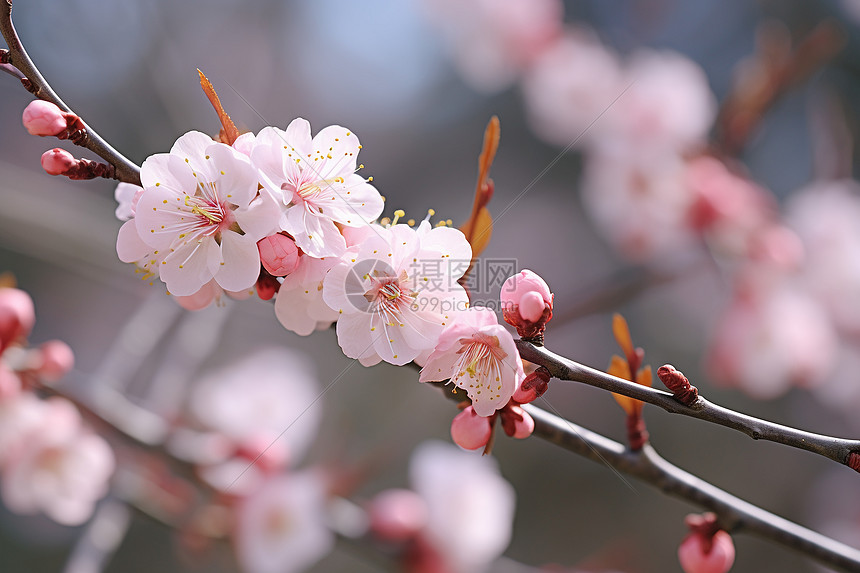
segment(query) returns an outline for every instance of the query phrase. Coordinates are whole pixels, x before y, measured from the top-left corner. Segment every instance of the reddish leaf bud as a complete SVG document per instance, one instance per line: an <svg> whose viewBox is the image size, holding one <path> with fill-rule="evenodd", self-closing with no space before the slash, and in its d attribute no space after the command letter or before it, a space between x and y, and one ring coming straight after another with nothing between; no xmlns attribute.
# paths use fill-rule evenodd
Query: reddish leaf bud
<svg viewBox="0 0 860 573"><path fill-rule="evenodd" d="M698 391L696 387L692 386L686 376L671 365L668 364L660 367L657 371L657 374L660 379L669 390L673 392L675 399L688 406L692 405L698 398Z"/></svg>

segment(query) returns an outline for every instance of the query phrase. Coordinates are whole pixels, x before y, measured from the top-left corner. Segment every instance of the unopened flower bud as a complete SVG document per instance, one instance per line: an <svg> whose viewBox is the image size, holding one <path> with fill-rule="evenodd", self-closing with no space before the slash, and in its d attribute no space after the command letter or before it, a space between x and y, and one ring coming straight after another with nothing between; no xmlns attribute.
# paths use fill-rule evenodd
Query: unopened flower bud
<svg viewBox="0 0 860 573"><path fill-rule="evenodd" d="M381 493L374 498L369 509L370 525L371 529L376 536L383 540L401 543L411 540L421 532L426 525L428 516L428 509L425 501L416 493L410 490L400 489L391 489Z"/></svg>
<svg viewBox="0 0 860 573"><path fill-rule="evenodd" d="M22 117L23 125L31 135L44 136L55 136L63 132L67 127L67 121L61 109L53 103L42 100L34 100L25 109Z"/></svg>
<svg viewBox="0 0 860 573"><path fill-rule="evenodd" d="M274 276L287 276L295 270L299 262L299 255L298 250L294 241L288 237L282 234L274 234L258 241L258 247L262 263L267 272Z"/></svg>
<svg viewBox="0 0 860 573"><path fill-rule="evenodd" d="M53 340L42 344L39 350L41 357L41 365L36 369L36 373L42 378L42 380L49 383L58 381L66 375L74 366L74 355L71 349L65 342L58 340Z"/></svg>
<svg viewBox="0 0 860 573"><path fill-rule="evenodd" d="M477 414L472 406L468 406L453 419L451 427L451 435L454 442L464 449L473 450L486 446L490 438L492 431L491 419L488 417L482 417Z"/></svg>
<svg viewBox="0 0 860 573"><path fill-rule="evenodd" d="M519 334L523 339L540 339L543 334L545 324L551 319L552 315L553 296L546 282L537 274L529 270L524 270L505 281L500 294L503 310L504 320L516 328Z"/></svg>
<svg viewBox="0 0 860 573"><path fill-rule="evenodd" d="M518 439L523 439L529 437L533 433L535 425L533 418L518 405L509 405L501 411L502 426L506 434L511 437Z"/></svg>
<svg viewBox="0 0 860 573"><path fill-rule="evenodd" d="M35 312L33 302L29 295L20 289L12 288L1 288L0 293L0 352L17 340L26 337L32 329L35 322Z"/></svg>
<svg viewBox="0 0 860 573"><path fill-rule="evenodd" d="M512 396L513 400L521 404L530 403L545 393L548 388L548 383L551 379L551 375L548 369L544 366L540 366L534 371L526 376L520 386Z"/></svg>
<svg viewBox="0 0 860 573"><path fill-rule="evenodd" d="M718 530L709 540L704 534L697 532L691 532L682 542L678 550L678 556L681 566L686 573L725 573L731 569L735 558L735 549L731 537L726 531Z"/></svg>
<svg viewBox="0 0 860 573"><path fill-rule="evenodd" d="M44 153L41 158L41 165L46 172L51 175L61 175L65 173L75 166L76 162L75 158L69 152L59 148L55 148Z"/></svg>

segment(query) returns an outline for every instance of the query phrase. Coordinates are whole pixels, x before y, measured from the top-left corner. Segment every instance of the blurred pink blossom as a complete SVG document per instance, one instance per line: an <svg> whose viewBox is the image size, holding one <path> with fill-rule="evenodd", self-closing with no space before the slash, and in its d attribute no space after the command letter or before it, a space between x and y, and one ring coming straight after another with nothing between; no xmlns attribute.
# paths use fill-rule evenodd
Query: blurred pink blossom
<svg viewBox="0 0 860 573"><path fill-rule="evenodd" d="M413 491L404 489L389 489L375 496L369 507L370 526L374 534L383 540L398 542L407 542L419 534L426 527L428 510L426 503L423 498Z"/></svg>
<svg viewBox="0 0 860 573"><path fill-rule="evenodd" d="M714 333L708 358L710 374L718 381L739 386L752 396L763 399L773 398L787 391L793 385L813 387L823 382L833 368L838 342L836 334L824 308L814 299L801 290L784 283L767 284L759 289L749 284L724 313Z"/></svg>
<svg viewBox="0 0 860 573"><path fill-rule="evenodd" d="M832 319L842 330L852 334L860 334L860 248L860 184L852 180L815 183L796 193L789 201L786 208L786 218L788 225L796 231L802 240L807 256L803 270L803 279L808 288L829 311Z"/></svg>
<svg viewBox="0 0 860 573"><path fill-rule="evenodd" d="M621 68L617 56L602 45L593 32L584 28L574 28L540 54L523 75L522 86L527 114L532 128L538 136L550 143L565 146L577 141L579 148L592 142L598 137L603 127L601 114L622 92L625 86L622 79Z"/></svg>
<svg viewBox="0 0 860 573"><path fill-rule="evenodd" d="M653 153L685 150L703 143L716 117L717 101L710 89L707 76L698 64L679 53L668 51L639 50L630 56L625 66L621 83L623 88L629 87L600 121L600 132L603 138L615 145L624 145L642 151L648 150Z"/></svg>
<svg viewBox="0 0 860 573"><path fill-rule="evenodd" d="M321 408L314 403L319 391L313 368L304 356L287 348L272 347L261 349L210 374L198 383L191 394L190 408L195 418L209 430L217 431L233 441L238 456L222 461L224 465L214 464L202 471L216 487L235 487L239 491L246 491L257 482L273 463L279 468L297 460L307 451L316 436L321 420ZM253 466L236 485L232 484L253 462Z"/></svg>
<svg viewBox="0 0 860 573"><path fill-rule="evenodd" d="M98 435L82 427L78 412L68 401L52 397L38 406L41 418L36 428L31 428L22 445L5 462L2 469L2 495L4 503L14 512L25 514L42 512L63 525L79 525L91 516L96 502L106 493L108 480L113 472L115 464L113 453L107 443Z"/></svg>
<svg viewBox="0 0 860 573"><path fill-rule="evenodd" d="M426 539L444 559L452 573L475 573L488 570L496 559L501 556L511 539L515 502L514 488L500 475L494 459L475 453L467 453L449 444L438 442L425 442L417 447L411 459L409 473L413 488L426 502L429 510L426 534Z"/></svg>
<svg viewBox="0 0 860 573"><path fill-rule="evenodd" d="M697 249L696 236L689 227L687 218L693 199L685 183L685 164L681 157L673 152L653 156L620 146L602 148L587 155L581 191L584 209L593 221L597 231L630 260L643 263L685 258Z"/></svg>
<svg viewBox="0 0 860 573"><path fill-rule="evenodd" d="M25 291L14 288L0 288L0 354L10 345L20 341L28 336L35 323L35 308L31 297Z"/></svg>
<svg viewBox="0 0 860 573"><path fill-rule="evenodd" d="M321 559L334 548L334 536L326 524L326 480L312 473L298 473L284 476L272 477L237 506L235 536L237 555L240 566L245 573L289 573L303 571Z"/></svg>
<svg viewBox="0 0 860 573"><path fill-rule="evenodd" d="M735 548L731 537L725 530L716 532L710 539L706 540L701 534L694 532L687 535L680 545L678 551L679 562L686 573L727 573L732 567L735 557Z"/></svg>
<svg viewBox="0 0 860 573"><path fill-rule="evenodd" d="M428 13L442 33L463 80L477 90L488 92L498 91L506 88L516 81L519 73L524 69L561 34L563 22L563 3L559 0L424 0Z"/></svg>

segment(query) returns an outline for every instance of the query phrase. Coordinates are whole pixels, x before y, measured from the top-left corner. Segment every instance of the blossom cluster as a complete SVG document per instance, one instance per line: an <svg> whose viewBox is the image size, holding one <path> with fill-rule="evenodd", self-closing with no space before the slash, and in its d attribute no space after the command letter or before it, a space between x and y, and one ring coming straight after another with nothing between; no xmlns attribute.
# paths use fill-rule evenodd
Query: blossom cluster
<svg viewBox="0 0 860 573"><path fill-rule="evenodd" d="M472 248L462 232L446 225L431 226L429 217L416 226L397 222L402 212L398 212L392 225L375 222L383 211L383 198L370 181L357 174L360 143L353 131L339 126L327 127L312 137L309 122L297 118L284 130L267 126L256 135L244 133L229 146L198 132L189 132L178 139L169 152L150 156L141 167L142 188L122 183L117 189L117 216L125 221L117 238L117 251L122 261L134 263L145 279L160 278L182 306L199 309L224 296L273 298L276 316L285 328L303 336L336 323L338 342L345 354L367 366L384 361L398 366L413 362L423 366L421 381L449 381L466 391L478 416L489 417L506 406L526 375L511 335L490 310L470 308L468 294L460 283L472 257ZM537 278L507 288L520 299L539 282L543 288L522 304L531 321L543 324L552 301L548 286Z"/></svg>
<svg viewBox="0 0 860 573"><path fill-rule="evenodd" d="M738 386L757 398L772 398L795 386L822 388L821 398L852 412L859 402L849 377L860 356L856 341L858 314L860 242L857 229L860 188L855 180L816 181L796 192L783 208L772 192L754 180L742 162L721 150L733 146L731 108L724 105L722 116L704 70L690 58L670 50L638 49L624 56L600 40L596 32L582 24L565 23L561 0L503 2L424 0L466 82L479 91L497 91L518 84L533 133L547 142L583 153L584 171L579 186L582 203L595 228L625 259L670 273L692 268L695 262L716 260L732 291L723 305L696 297L694 304L713 309L709 321L715 323L705 366L715 381ZM752 56L738 67L735 90L742 90L767 82L767 55ZM734 124L748 125L751 119L739 113Z"/></svg>
<svg viewBox="0 0 860 573"><path fill-rule="evenodd" d="M0 498L9 509L20 514L44 513L56 522L67 525L77 525L89 520L97 501L107 492L108 481L115 467L114 454L105 440L86 425L76 407L66 399L55 397L43 399L35 392L40 385L50 385L64 376L73 366L73 353L62 341L49 341L37 348L28 348L26 340L35 322L33 302L24 291L9 287L0 287Z"/></svg>

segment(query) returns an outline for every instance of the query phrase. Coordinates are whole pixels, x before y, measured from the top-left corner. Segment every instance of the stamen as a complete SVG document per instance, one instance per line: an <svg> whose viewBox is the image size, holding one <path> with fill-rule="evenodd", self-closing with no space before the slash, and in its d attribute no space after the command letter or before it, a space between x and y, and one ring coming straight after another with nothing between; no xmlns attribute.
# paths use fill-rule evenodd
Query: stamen
<svg viewBox="0 0 860 573"><path fill-rule="evenodd" d="M401 209L402 210L396 210L394 213L394 218L391 224L396 225L399 219L403 217L405 217L405 211Z"/></svg>

